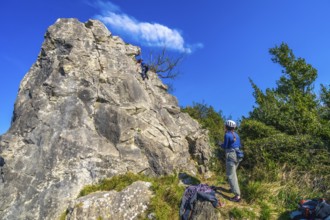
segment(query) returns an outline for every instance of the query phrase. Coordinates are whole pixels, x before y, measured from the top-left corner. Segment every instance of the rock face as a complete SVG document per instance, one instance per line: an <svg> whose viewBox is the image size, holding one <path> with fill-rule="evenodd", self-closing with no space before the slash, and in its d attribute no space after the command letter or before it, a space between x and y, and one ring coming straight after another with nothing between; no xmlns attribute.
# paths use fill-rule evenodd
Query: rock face
<svg viewBox="0 0 330 220"><path fill-rule="evenodd" d="M207 134L200 128L199 124L184 113L180 112L176 98L168 93L165 86L154 72L149 72L149 80L142 80L139 67L134 57L140 53L140 48L125 43L119 37L113 36L101 22L94 20L82 23L75 19L59 19L46 32L44 42L37 60L21 82L15 106L11 127L8 132L0 137L0 153L7 160L4 168L6 183L0 183L0 219L57 219L85 185L96 183L99 179L107 178L130 171L135 173L142 172L149 175L164 175L179 169L194 174L199 167L203 171L210 156Z"/></svg>
<svg viewBox="0 0 330 220"><path fill-rule="evenodd" d="M215 210L215 209L210 202L197 200L192 211L190 218L190 220L214 220L223 219L222 217L221 219L221 214Z"/></svg>
<svg viewBox="0 0 330 220"><path fill-rule="evenodd" d="M141 214L147 209L152 193L149 189L151 185L150 183L146 182L137 181L122 191L118 192L114 191L93 193L75 200L68 210L67 219L73 220L76 219L82 220L99 219L111 219L115 220L120 219L133 219L137 217Z"/></svg>

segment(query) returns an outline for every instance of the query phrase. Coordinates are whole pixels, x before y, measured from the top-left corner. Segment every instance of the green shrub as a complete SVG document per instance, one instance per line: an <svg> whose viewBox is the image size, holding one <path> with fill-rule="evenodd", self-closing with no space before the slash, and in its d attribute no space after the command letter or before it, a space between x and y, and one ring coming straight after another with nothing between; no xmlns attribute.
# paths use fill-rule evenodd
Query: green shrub
<svg viewBox="0 0 330 220"><path fill-rule="evenodd" d="M265 124L259 121L248 119L244 119L240 125L239 131L240 137L244 140L250 139L252 140L269 137L276 134L281 133L274 128L275 127L265 125Z"/></svg>
<svg viewBox="0 0 330 220"><path fill-rule="evenodd" d="M213 107L208 105L204 103L193 103L192 107L188 106L184 108L182 108L182 112L188 113L191 117L195 119L201 124L203 128L208 130L209 132L209 137L212 144L215 145L223 139L224 135L224 120L221 112L216 112Z"/></svg>
<svg viewBox="0 0 330 220"><path fill-rule="evenodd" d="M269 137L256 140L250 140L246 142L246 147L244 148L246 156L242 164L248 169L252 170L257 166L261 167L269 171L274 168L286 166L290 170L295 169L303 171L307 171L316 174L329 175L330 166L329 153L326 145L321 141L309 135L299 135L293 136L282 134L277 134Z"/></svg>
<svg viewBox="0 0 330 220"><path fill-rule="evenodd" d="M208 168L212 171L218 174L220 173L224 173L225 171L225 153L223 149L222 149L218 146L211 145L212 155L210 159L210 161L208 165Z"/></svg>

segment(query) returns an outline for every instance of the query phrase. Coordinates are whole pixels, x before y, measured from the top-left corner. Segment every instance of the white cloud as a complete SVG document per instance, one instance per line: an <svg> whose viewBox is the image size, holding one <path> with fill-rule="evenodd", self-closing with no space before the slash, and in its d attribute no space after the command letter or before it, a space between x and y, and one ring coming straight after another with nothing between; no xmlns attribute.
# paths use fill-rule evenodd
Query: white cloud
<svg viewBox="0 0 330 220"><path fill-rule="evenodd" d="M102 11L102 13L106 13L108 11L115 12L119 12L121 11L119 6L116 5L108 1L107 2L99 0L95 1L90 1L86 0L86 4L87 4L98 9Z"/></svg>
<svg viewBox="0 0 330 220"><path fill-rule="evenodd" d="M119 33L131 38L131 39L145 46L156 47L164 47L181 52L187 53L191 53L195 49L203 47L203 44L186 45L184 40L181 34L178 30L170 28L162 24L145 22L141 22L130 16L122 12L119 7L110 2L97 1L93 6L101 10L101 14L95 16L104 23L109 27L110 31L115 29Z"/></svg>

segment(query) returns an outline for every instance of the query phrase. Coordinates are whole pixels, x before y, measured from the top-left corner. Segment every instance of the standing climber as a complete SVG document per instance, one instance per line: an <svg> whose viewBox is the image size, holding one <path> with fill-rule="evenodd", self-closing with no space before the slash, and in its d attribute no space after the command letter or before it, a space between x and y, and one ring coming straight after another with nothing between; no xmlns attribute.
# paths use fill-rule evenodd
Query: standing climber
<svg viewBox="0 0 330 220"><path fill-rule="evenodd" d="M149 79L147 73L149 69L149 66L143 62L143 59L138 59L137 62L138 63L141 65L141 75L143 80L148 79Z"/></svg>
<svg viewBox="0 0 330 220"><path fill-rule="evenodd" d="M242 159L242 151L240 151L241 144L239 135L234 131L236 127L236 123L235 122L231 120L227 120L225 124L225 128L224 143L220 146L225 150L226 162L226 174L232 192L235 196L229 199L234 202L240 202L241 198L240 196L241 194L238 182L237 174L236 171L238 166Z"/></svg>

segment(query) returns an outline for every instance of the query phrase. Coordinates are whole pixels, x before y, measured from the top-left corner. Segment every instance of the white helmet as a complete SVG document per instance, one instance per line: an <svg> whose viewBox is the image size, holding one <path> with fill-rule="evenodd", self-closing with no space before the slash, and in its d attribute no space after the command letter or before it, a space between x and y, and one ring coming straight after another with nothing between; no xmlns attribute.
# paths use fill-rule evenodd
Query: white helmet
<svg viewBox="0 0 330 220"><path fill-rule="evenodd" d="M232 120L227 120L225 124L227 127L232 128L236 128L236 123Z"/></svg>

